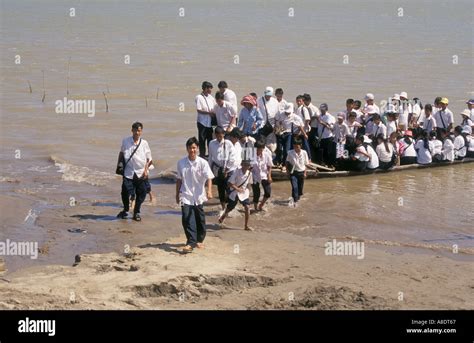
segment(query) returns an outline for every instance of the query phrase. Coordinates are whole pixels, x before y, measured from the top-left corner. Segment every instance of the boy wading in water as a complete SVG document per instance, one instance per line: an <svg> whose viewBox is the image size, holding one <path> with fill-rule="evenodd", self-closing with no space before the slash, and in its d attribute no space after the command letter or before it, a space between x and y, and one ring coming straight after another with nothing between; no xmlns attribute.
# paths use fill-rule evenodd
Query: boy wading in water
<svg viewBox="0 0 474 343"><path fill-rule="evenodd" d="M203 203L212 198L212 180L214 176L207 161L197 155L199 142L194 136L186 141L187 156L178 161L177 167L176 202L181 205L182 213L182 224L187 240L186 245L183 249L184 253L192 252L194 247L203 248L203 242L206 236L205 219L205 215L203 207ZM207 195L205 188L207 182Z"/></svg>
<svg viewBox="0 0 474 343"><path fill-rule="evenodd" d="M236 170L232 175L229 180L229 186L231 190L229 197L229 201L227 204L225 211L219 219L219 223L222 224L227 216L235 207L239 201L244 206L245 212L245 222L244 229L248 231L253 231L253 229L248 226L248 222L250 214L250 202L249 198L250 194L248 187L248 183L252 184L251 160L242 160L241 167Z"/></svg>
<svg viewBox="0 0 474 343"><path fill-rule="evenodd" d="M287 167L287 172L290 176L292 191L292 197L289 204L290 208L292 206L296 207L296 203L298 202L300 198L303 194L304 180L306 177L306 165L309 164L309 159L306 151L301 149L302 145L302 141L298 138L294 140L293 146L293 150L289 150L286 161Z"/></svg>

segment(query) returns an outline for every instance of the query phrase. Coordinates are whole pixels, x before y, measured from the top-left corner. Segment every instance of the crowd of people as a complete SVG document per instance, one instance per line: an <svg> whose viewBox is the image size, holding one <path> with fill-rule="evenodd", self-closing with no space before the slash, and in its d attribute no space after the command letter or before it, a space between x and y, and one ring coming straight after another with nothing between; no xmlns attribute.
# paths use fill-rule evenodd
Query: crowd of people
<svg viewBox="0 0 474 343"><path fill-rule="evenodd" d="M423 105L418 98L409 99L406 92L395 94L377 107L374 95L369 93L364 96L365 103L359 100L347 99L345 109L334 116L330 113L328 104L314 105L311 96L305 93L296 97L295 104L284 99L284 91L280 88L266 87L262 96L252 92L242 97L239 112L236 93L229 89L225 80L218 83L219 91L212 95L213 84L205 80L202 84L202 91L195 99L196 103L198 136L186 140L187 156L177 162L176 202L182 206L182 223L187 239L183 252L190 252L195 248L202 248L206 233L203 203L212 197L212 186L216 185L221 209L218 222L223 224L226 218L239 202L245 211L244 230L253 231L249 224L251 201L255 211L262 211L271 194L272 168L279 168L288 174L291 184L290 206L296 206L302 194L308 166L327 167L336 170L351 170L360 171L391 168L397 165L422 164L450 162L474 156L474 139L472 135L474 116L474 98L466 102L468 108L461 112L461 125L454 126L454 115L448 107L450 101L444 97L437 97L432 104ZM123 219L127 218L130 207L130 198L134 198L133 219L140 222L140 207L151 190L147 178L153 162L148 144L141 136L143 125L137 122L132 125L132 136L123 140L119 158L122 168L122 200L125 207L117 216ZM250 187L254 197L250 201Z"/></svg>

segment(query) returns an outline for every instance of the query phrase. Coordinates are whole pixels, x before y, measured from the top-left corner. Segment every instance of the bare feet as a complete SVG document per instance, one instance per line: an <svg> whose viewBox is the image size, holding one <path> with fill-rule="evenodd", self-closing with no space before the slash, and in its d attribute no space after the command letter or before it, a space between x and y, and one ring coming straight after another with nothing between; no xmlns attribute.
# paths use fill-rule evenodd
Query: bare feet
<svg viewBox="0 0 474 343"><path fill-rule="evenodd" d="M256 210L261 211L263 210L263 206L264 206L262 202L260 202L259 206L258 204L258 209Z"/></svg>
<svg viewBox="0 0 474 343"><path fill-rule="evenodd" d="M182 252L185 253L191 253L193 250L192 246L188 245L187 244L184 248L183 246Z"/></svg>
<svg viewBox="0 0 474 343"><path fill-rule="evenodd" d="M202 243L198 243L197 242L196 247L200 249L204 249L204 244Z"/></svg>

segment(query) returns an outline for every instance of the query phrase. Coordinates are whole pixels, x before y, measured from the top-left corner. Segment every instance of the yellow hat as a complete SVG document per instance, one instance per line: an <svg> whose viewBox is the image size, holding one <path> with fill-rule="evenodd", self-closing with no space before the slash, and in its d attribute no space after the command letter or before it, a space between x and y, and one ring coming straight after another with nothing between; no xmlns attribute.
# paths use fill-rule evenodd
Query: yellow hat
<svg viewBox="0 0 474 343"><path fill-rule="evenodd" d="M448 105L449 101L447 98L442 98L440 102L444 104Z"/></svg>

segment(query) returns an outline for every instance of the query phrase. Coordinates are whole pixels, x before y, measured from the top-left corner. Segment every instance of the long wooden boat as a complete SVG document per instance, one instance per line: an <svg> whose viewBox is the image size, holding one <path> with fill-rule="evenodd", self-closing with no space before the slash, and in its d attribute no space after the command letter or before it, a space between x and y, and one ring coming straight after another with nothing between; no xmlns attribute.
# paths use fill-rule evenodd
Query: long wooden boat
<svg viewBox="0 0 474 343"><path fill-rule="evenodd" d="M452 162L433 163L424 165L416 164L400 166L396 166L390 169L386 170L377 169L375 170L367 170L362 172L354 171L320 171L309 169L307 171L307 179L331 178L342 177L359 176L364 175L386 173L409 170L418 169L433 168L450 166L474 162L474 158L466 158L462 160L456 160ZM277 181L288 180L288 174L283 172L279 169L272 169L272 180Z"/></svg>

